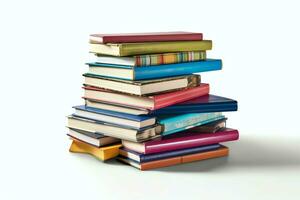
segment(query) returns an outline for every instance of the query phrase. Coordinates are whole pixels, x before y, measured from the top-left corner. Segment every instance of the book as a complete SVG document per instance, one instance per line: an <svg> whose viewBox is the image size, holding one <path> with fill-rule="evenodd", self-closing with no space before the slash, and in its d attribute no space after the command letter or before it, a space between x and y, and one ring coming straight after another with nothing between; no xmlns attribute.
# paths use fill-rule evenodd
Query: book
<svg viewBox="0 0 300 200"><path fill-rule="evenodd" d="M205 124L205 125L198 126L193 128L188 131L190 132L207 133L213 133L223 130L225 130L226 126L226 122L227 118L222 118L224 119L217 120L213 122Z"/></svg>
<svg viewBox="0 0 300 200"><path fill-rule="evenodd" d="M111 123L115 123L121 125L128 126L136 128L141 128L153 125L157 122L156 121L155 117L151 116L142 115L140 116L133 115L107 110L100 109L91 107L87 107L87 106L82 105L80 106L74 106L75 112L73 115L76 116L104 122Z"/></svg>
<svg viewBox="0 0 300 200"><path fill-rule="evenodd" d="M179 32L160 32L138 33L129 33L101 34L91 34L90 37L90 42L95 43L120 43L141 42L145 42L166 41L185 41L202 40L203 38L203 34L201 33L187 32L177 31Z"/></svg>
<svg viewBox="0 0 300 200"><path fill-rule="evenodd" d="M108 55L117 56L127 56L147 54L164 53L178 52L197 51L204 51L212 49L212 40L202 40L200 41L180 41L158 42L152 42L130 43L113 43L103 44L99 43L95 44L91 43L90 46L90 52L92 53Z"/></svg>
<svg viewBox="0 0 300 200"><path fill-rule="evenodd" d="M119 142L120 144L121 140L116 138L105 136L101 134L93 132L89 132L70 128L68 133L67 135L77 140L82 141L89 144L94 146L99 147L115 143Z"/></svg>
<svg viewBox="0 0 300 200"><path fill-rule="evenodd" d="M222 61L218 59L207 59L202 61L190 62L173 64L169 64L153 66L135 67L123 65L117 65L101 63L86 63L89 65L89 69L88 73L106 77L123 79L128 80L135 80L155 79L167 77L171 77L185 75L189 75L195 73L205 72L209 71L220 70L222 69Z"/></svg>
<svg viewBox="0 0 300 200"><path fill-rule="evenodd" d="M193 51L191 52L186 52L166 53L158 54L140 55L124 57L109 56L97 54L95 54L96 59L95 57L97 63L105 63L119 65L137 66L135 67L144 66L150 66L166 64L170 64L186 62L190 62L204 60L206 59L206 52L204 51Z"/></svg>
<svg viewBox="0 0 300 200"><path fill-rule="evenodd" d="M99 148L85 143L77 140L72 140L72 144L70 146L69 151L75 153L84 153L92 155L96 158L103 161L116 157L119 153L119 148L123 145L119 144L116 144Z"/></svg>
<svg viewBox="0 0 300 200"><path fill-rule="evenodd" d="M120 93L99 88L90 86L84 86L84 96L83 98L87 99L116 104L120 104L127 105L132 107L149 109L150 110L154 110L169 106L178 103L186 101L200 96L207 95L209 92L209 85L202 82L199 86L190 88L186 88L178 91L174 91L166 93L147 96L139 96Z"/></svg>
<svg viewBox="0 0 300 200"><path fill-rule="evenodd" d="M125 157L118 156L117 159L122 162L130 165L141 170L147 170L165 167L170 166L197 161L208 159L221 157L228 156L229 152L228 148L224 146L223 146L218 149L204 152L197 153L169 158L153 161L143 163L139 163L133 160L129 159Z"/></svg>
<svg viewBox="0 0 300 200"><path fill-rule="evenodd" d="M85 79L84 81L84 85L98 87L107 89L126 93L131 94L140 95L145 95L176 90L189 87L194 87L199 85L201 80L200 75L193 75L181 76L166 78L148 80L134 81L126 80L111 78L107 78L100 76L92 74L84 74Z"/></svg>
<svg viewBox="0 0 300 200"><path fill-rule="evenodd" d="M139 142L149 140L159 136L162 131L162 126L158 125L155 125L138 129L127 126L122 126L117 124L107 123L106 122L89 119L75 116L71 115L72 116L68 116L68 122L67 127L71 128L85 131L90 132L96 132L104 135L126 140L137 142Z"/></svg>
<svg viewBox="0 0 300 200"><path fill-rule="evenodd" d="M173 114L194 113L215 112L236 111L237 111L238 108L237 101L232 99L215 95L209 94L207 95L201 96L184 102L173 105L153 111L152 110L151 115L156 115L154 116L169 114Z"/></svg>
<svg viewBox="0 0 300 200"><path fill-rule="evenodd" d="M159 124L163 125L163 132L160 134L164 136L188 129L205 124L221 119L225 118L222 114L221 112L215 112L213 113L191 113L179 115L173 115L161 116L157 117L157 120Z"/></svg>
<svg viewBox="0 0 300 200"><path fill-rule="evenodd" d="M125 148L120 148L119 153L119 155L128 158L137 162L141 163L169 158L179 156L190 154L197 153L205 151L218 149L221 146L218 144L214 144L212 145L202 146L184 149L177 150L164 152L160 153L148 154L143 154L136 152L130 150Z"/></svg>
<svg viewBox="0 0 300 200"><path fill-rule="evenodd" d="M142 143L138 143L122 140L123 146L127 149L144 154L150 154L163 152L175 150L195 147L199 146L208 145L224 142L238 140L239 136L238 130L227 128L223 130L215 133L204 133L190 132L190 130L175 134L164 137L159 138L155 140Z"/></svg>

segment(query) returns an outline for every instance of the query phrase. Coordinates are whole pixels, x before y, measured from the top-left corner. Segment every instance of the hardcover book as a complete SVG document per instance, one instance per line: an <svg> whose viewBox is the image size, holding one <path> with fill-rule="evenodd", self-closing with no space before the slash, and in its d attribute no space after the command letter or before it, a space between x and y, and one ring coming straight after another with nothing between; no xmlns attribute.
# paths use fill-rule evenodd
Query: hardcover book
<svg viewBox="0 0 300 200"><path fill-rule="evenodd" d="M218 120L225 118L220 112L216 112L214 113L193 113L178 115L173 115L161 116L157 117L157 120L159 124L163 125L163 132L160 134L164 136L188 129L205 124Z"/></svg>
<svg viewBox="0 0 300 200"><path fill-rule="evenodd" d="M220 70L222 69L222 61L218 59L208 59L201 61L191 62L172 64L168 64L153 66L149 66L135 67L124 65L119 65L100 63L87 63L89 66L89 74L93 74L106 77L123 79L128 80L138 80L155 79L167 77L171 77L185 75L189 75L195 73L205 72L209 71Z"/></svg>
<svg viewBox="0 0 300 200"><path fill-rule="evenodd" d="M212 40L203 40L201 41L179 41L159 42L155 42L133 43L122 43L94 44L90 44L90 52L92 53L108 55L117 56L129 56L147 54L163 53L170 52L177 52L200 51L212 50Z"/></svg>
<svg viewBox="0 0 300 200"><path fill-rule="evenodd" d="M85 143L74 139L69 149L70 152L77 153L84 153L92 155L96 158L103 161L116 157L119 153L119 148L123 145L119 144L116 144L99 148Z"/></svg>
<svg viewBox="0 0 300 200"><path fill-rule="evenodd" d="M162 131L162 126L158 125L155 125L138 129L132 127L126 126L122 126L118 124L106 123L106 122L89 119L72 115L73 116L68 116L68 127L71 128L89 132L96 132L104 135L136 142L139 142L149 140L159 136Z"/></svg>
<svg viewBox="0 0 300 200"><path fill-rule="evenodd" d="M154 125L156 121L155 117L147 116L146 115L140 116L132 115L124 113L115 112L113 111L100 109L91 107L87 107L87 106L82 105L80 106L76 106L72 107L75 108L75 113L72 115L76 116L104 122L111 123L115 123L120 125L129 126L135 128L141 128Z"/></svg>
<svg viewBox="0 0 300 200"><path fill-rule="evenodd" d="M190 132L190 130L171 135L154 140L142 143L138 143L122 140L123 146L127 149L144 154L150 154L163 152L181 149L197 147L198 146L209 145L224 142L236 140L239 138L239 134L237 130L228 128L215 133Z"/></svg>
<svg viewBox="0 0 300 200"><path fill-rule="evenodd" d="M219 149L213 150L197 153L180 156L169 158L153 161L142 163L140 163L125 157L118 156L117 159L122 162L130 165L141 170L147 170L165 167L170 166L197 161L208 159L221 157L228 156L229 152L228 148L222 145Z"/></svg>
<svg viewBox="0 0 300 200"><path fill-rule="evenodd" d="M111 144L118 143L116 142L120 143L121 141L121 140L116 138L105 136L101 134L93 132L84 131L70 128L69 131L69 133L67 135L74 139L87 143L94 146L99 147Z"/></svg>
<svg viewBox="0 0 300 200"><path fill-rule="evenodd" d="M189 154L197 153L206 151L218 149L221 145L217 144L213 144L213 145L202 146L184 149L177 150L159 153L149 154L143 154L136 152L130 150L125 148L121 148L119 154L122 156L130 159L140 163L148 162L158 160L175 157L177 156L181 156Z"/></svg>
<svg viewBox="0 0 300 200"><path fill-rule="evenodd" d="M168 64L172 64L186 62L190 62L204 60L206 59L206 52L204 51L195 51L191 52L183 52L169 53L157 54L141 55L126 57L106 56L104 55L96 54L96 62L99 63L104 63L111 64L120 65L137 66L135 67L144 66L150 66Z"/></svg>
<svg viewBox="0 0 300 200"><path fill-rule="evenodd" d="M91 34L90 37L90 42L93 43L122 43L141 42L148 42L169 41L193 41L202 40L203 38L203 34L201 33L187 32L179 31L177 32L160 32L138 33L129 33L101 34Z"/></svg>
<svg viewBox="0 0 300 200"><path fill-rule="evenodd" d="M83 85L97 87L126 93L131 94L140 95L138 96L166 92L190 87L194 87L199 85L201 80L200 75L192 75L172 77L166 78L146 80L136 81L125 80L112 78L108 78L92 74L84 74L85 80Z"/></svg>
<svg viewBox="0 0 300 200"><path fill-rule="evenodd" d="M142 108L152 110L154 110L169 106L178 103L186 101L200 96L207 95L209 92L209 85L202 82L199 86L166 93L153 95L149 96L138 96L115 92L103 89L90 86L83 87L85 90L83 98L91 100L96 100L96 101L112 103L113 104L126 105L137 108Z"/></svg>

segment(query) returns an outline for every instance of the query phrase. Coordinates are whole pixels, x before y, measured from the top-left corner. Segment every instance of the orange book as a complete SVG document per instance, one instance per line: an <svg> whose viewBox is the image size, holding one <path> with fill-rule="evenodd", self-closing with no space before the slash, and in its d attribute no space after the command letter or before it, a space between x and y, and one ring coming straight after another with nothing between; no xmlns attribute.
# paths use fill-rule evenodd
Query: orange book
<svg viewBox="0 0 300 200"><path fill-rule="evenodd" d="M229 148L222 145L219 149L210 151L203 152L192 154L181 156L170 158L159 160L142 163L139 163L130 159L122 157L118 157L118 160L137 168L141 170L148 170L152 169L165 167L179 164L192 162L197 161L214 158L226 156L230 155L229 154Z"/></svg>
<svg viewBox="0 0 300 200"><path fill-rule="evenodd" d="M72 143L70 147L69 151L75 153L84 153L92 155L98 159L103 161L116 157L119 153L119 149L122 145L121 144L117 144L101 147L96 147L86 143L73 139Z"/></svg>

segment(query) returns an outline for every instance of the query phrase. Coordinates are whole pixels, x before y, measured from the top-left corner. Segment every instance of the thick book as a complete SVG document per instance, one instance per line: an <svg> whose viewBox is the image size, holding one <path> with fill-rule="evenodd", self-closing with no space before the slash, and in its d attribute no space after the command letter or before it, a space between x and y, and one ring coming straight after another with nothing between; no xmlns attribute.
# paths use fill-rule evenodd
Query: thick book
<svg viewBox="0 0 300 200"><path fill-rule="evenodd" d="M89 154L100 160L104 161L115 157L119 154L119 148L123 145L119 144L116 144L99 148L88 144L74 139L69 149L70 152L77 153L84 153Z"/></svg>
<svg viewBox="0 0 300 200"><path fill-rule="evenodd" d="M84 81L84 85L97 87L126 93L130 94L141 95L145 95L158 93L176 90L190 87L194 87L199 85L201 80L200 75L192 75L172 77L166 78L147 80L135 81L119 79L112 78L108 78L92 74L84 74L85 79Z"/></svg>
<svg viewBox="0 0 300 200"><path fill-rule="evenodd" d="M91 34L90 37L90 42L95 43L123 43L148 42L169 41L194 41L201 40L203 39L203 35L202 33L190 32L176 31L178 32L159 32L137 33L125 33L103 34Z"/></svg>
<svg viewBox="0 0 300 200"><path fill-rule="evenodd" d="M171 134L185 130L190 129L194 127L200 126L211 122L225 118L222 114L221 112L215 112L213 113L193 113L178 115L172 115L160 116L156 118L159 124L163 125L163 130L160 134L164 136Z"/></svg>
<svg viewBox="0 0 300 200"><path fill-rule="evenodd" d="M204 51L194 51L192 52L184 52L168 53L158 54L140 55L124 57L108 56L97 54L95 54L96 59L95 57L97 63L104 63L111 64L120 65L137 66L135 67L144 66L152 66L166 64L172 64L186 62L192 62L196 61L205 60L206 58L206 52Z"/></svg>
<svg viewBox="0 0 300 200"><path fill-rule="evenodd" d="M142 115L140 116L136 115L132 115L124 113L117 112L90 107L88 107L84 105L79 105L81 106L74 106L75 112L73 115L76 116L104 122L111 123L115 123L121 125L128 126L136 128L141 128L153 125L157 122L156 121L155 117L151 116Z"/></svg>
<svg viewBox="0 0 300 200"><path fill-rule="evenodd" d="M119 142L120 144L121 140L119 139L107 136L105 136L101 134L93 132L84 131L70 128L68 134L66 134L70 137L97 147L99 147Z"/></svg>
<svg viewBox="0 0 300 200"><path fill-rule="evenodd" d="M204 96L199 97L177 104L163 108L156 110L151 112L151 115L160 115L173 114L194 113L216 112L237 111L238 107L238 105L237 101L232 99L215 95L209 94Z"/></svg>
<svg viewBox="0 0 300 200"><path fill-rule="evenodd" d="M164 159L173 157L196 153L212 150L218 149L221 146L218 144L214 144L212 145L200 146L198 147L183 149L165 152L160 153L148 154L143 154L136 152L130 150L125 148L121 148L119 154L122 156L138 162L141 163L147 162Z"/></svg>
<svg viewBox="0 0 300 200"><path fill-rule="evenodd" d="M207 95L209 92L209 85L202 82L199 86L180 90L161 94L157 94L148 96L139 96L120 93L99 88L90 86L83 87L84 89L84 96L83 98L87 99L116 104L123 105L127 105L132 107L141 108L152 110L154 110L169 106L178 103L186 101L200 96Z"/></svg>
<svg viewBox="0 0 300 200"><path fill-rule="evenodd" d="M71 115L72 116L68 116L68 122L67 127L71 128L85 131L90 132L95 132L108 136L131 141L138 142L149 140L155 138L161 134L162 130L162 126L160 125L155 125L147 127L137 129L129 126L122 126L118 124L109 123L90 119Z"/></svg>
<svg viewBox="0 0 300 200"><path fill-rule="evenodd" d="M159 138L155 140L142 143L138 143L122 140L122 143L124 147L133 151L138 152L144 154L150 154L163 152L175 150L195 147L199 146L208 145L224 142L236 140L239 138L238 130L227 128L215 133L207 133L189 132L190 130L165 137Z"/></svg>
<svg viewBox="0 0 300 200"><path fill-rule="evenodd" d="M219 149L208 151L180 156L169 158L153 161L142 163L140 163L125 157L118 156L117 159L122 162L130 165L141 170L147 170L159 168L176 165L186 163L203 160L208 159L221 157L228 156L229 152L228 148L222 145Z"/></svg>
<svg viewBox="0 0 300 200"><path fill-rule="evenodd" d="M203 40L201 41L179 41L159 42L155 42L133 43L122 43L94 44L90 43L90 52L92 53L108 55L117 56L129 56L146 54L165 53L177 52L198 51L204 51L212 49L212 40Z"/></svg>
<svg viewBox="0 0 300 200"><path fill-rule="evenodd" d="M88 73L106 77L116 78L128 80L136 80L155 79L167 77L171 77L185 75L189 75L195 73L205 72L218 70L222 70L222 61L219 59L207 59L202 61L190 62L173 64L169 64L153 66L135 67L123 65L119 65L100 63L86 63L89 65L89 69Z"/></svg>

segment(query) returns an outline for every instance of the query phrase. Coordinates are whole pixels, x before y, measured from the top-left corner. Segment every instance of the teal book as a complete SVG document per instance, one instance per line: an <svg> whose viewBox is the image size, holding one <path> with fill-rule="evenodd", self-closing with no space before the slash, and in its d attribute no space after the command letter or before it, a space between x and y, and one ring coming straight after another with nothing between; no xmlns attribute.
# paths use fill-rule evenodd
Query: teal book
<svg viewBox="0 0 300 200"><path fill-rule="evenodd" d="M211 113L192 113L179 115L165 116L161 116L157 118L159 124L163 125L163 131L160 135L167 135L171 134L188 129L198 126L199 126L218 120L225 118L225 116L220 112L213 112Z"/></svg>

